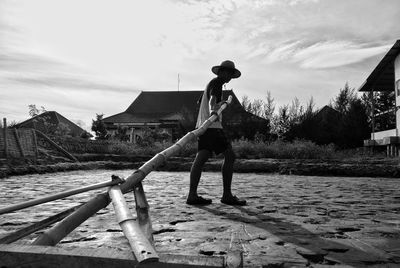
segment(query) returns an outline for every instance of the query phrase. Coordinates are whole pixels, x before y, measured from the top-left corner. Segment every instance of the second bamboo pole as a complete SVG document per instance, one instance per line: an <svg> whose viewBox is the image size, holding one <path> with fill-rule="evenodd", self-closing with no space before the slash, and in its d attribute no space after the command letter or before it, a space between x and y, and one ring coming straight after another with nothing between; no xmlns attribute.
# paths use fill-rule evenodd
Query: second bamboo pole
<svg viewBox="0 0 400 268"><path fill-rule="evenodd" d="M122 192L121 191L119 186L113 186L109 191L109 195L112 201L117 219L120 226L131 247L132 251L139 263L140 262L158 261L159 258L157 253L146 236L142 231L139 225L133 217L129 209Z"/></svg>

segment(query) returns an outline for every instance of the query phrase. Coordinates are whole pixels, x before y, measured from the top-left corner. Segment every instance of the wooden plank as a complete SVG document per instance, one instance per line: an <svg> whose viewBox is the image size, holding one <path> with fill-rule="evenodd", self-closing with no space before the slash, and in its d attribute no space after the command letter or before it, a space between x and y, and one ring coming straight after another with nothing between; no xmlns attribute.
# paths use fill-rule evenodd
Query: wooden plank
<svg viewBox="0 0 400 268"><path fill-rule="evenodd" d="M159 257L156 251L153 246L142 231L138 224L133 217L129 209L122 192L121 191L119 186L114 186L109 190L109 194L113 204L118 222L124 234L127 239L132 250L135 256L139 263L151 261L158 261Z"/></svg>
<svg viewBox="0 0 400 268"><path fill-rule="evenodd" d="M172 268L209 267L224 267L224 258L212 256L208 257L202 256L192 256L165 254L160 254L160 262L138 264L131 252L122 252L118 250L110 249L86 249L79 248L71 249L67 249L55 247L35 246L30 245L0 244L0 267L52 268L54 267L63 268L88 267L126 268L139 267L168 267Z"/></svg>
<svg viewBox="0 0 400 268"><path fill-rule="evenodd" d="M70 214L81 206L82 205L79 205L52 216L46 219L39 222L37 222L29 226L12 233L7 235L0 238L0 244L8 244L16 241L37 231L47 227L52 224L57 222L61 220Z"/></svg>

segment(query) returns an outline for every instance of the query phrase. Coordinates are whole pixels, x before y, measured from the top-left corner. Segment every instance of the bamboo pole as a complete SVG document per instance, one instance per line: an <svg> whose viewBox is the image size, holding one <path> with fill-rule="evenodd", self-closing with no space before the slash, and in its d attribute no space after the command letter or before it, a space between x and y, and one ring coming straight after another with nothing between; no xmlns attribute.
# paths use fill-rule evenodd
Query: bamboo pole
<svg viewBox="0 0 400 268"><path fill-rule="evenodd" d="M90 200L83 206L55 226L48 230L37 239L35 240L33 244L38 245L55 245L69 233L94 214L101 209L106 207L110 202L107 193L102 193ZM179 152L187 142L205 132L212 122L213 122L219 117L216 115L212 115L197 129L188 133L172 146L158 154L148 161L128 177L124 183L120 185L121 192L126 193L132 190L134 186L143 180L148 173L150 173L151 169L156 167L174 153ZM222 104L217 113L219 116L222 112L233 99L230 95L226 103ZM154 163L155 160L159 163Z"/></svg>
<svg viewBox="0 0 400 268"><path fill-rule="evenodd" d="M14 128L14 134L16 141L18 147L22 158L25 158L24 152L22 147L20 139L17 128Z"/></svg>
<svg viewBox="0 0 400 268"><path fill-rule="evenodd" d="M60 146L52 140L46 135L40 131L39 130L35 130L37 134L43 138L48 142L60 152L62 153L70 159L76 162L79 162L76 158Z"/></svg>
<svg viewBox="0 0 400 268"><path fill-rule="evenodd" d="M119 186L113 186L109 191L109 195L112 201L118 222L123 232L129 243L133 253L139 263L143 262L158 261L159 259L158 255L154 248L133 217L129 209L122 192L121 191Z"/></svg>
<svg viewBox="0 0 400 268"><path fill-rule="evenodd" d="M87 215L93 215L101 209L106 207L110 202L110 200L107 193L103 193L98 195L83 205L78 209L74 212L61 221L53 227L38 237L32 244L35 245L43 245L54 246L83 222L91 216Z"/></svg>
<svg viewBox="0 0 400 268"><path fill-rule="evenodd" d="M76 188L52 195L51 195L36 199L5 207L0 209L0 215L3 214L8 213L26 208L41 204L70 196L89 191L101 188L115 185L120 184L125 180L118 178L111 181L99 183L85 186L80 188Z"/></svg>
<svg viewBox="0 0 400 268"><path fill-rule="evenodd" d="M154 243L153 232L150 216L149 211L149 205L146 198L142 183L140 183L134 187L134 191L137 218L139 226L146 235L148 240L153 244Z"/></svg>
<svg viewBox="0 0 400 268"><path fill-rule="evenodd" d="M217 113L219 115L213 115L204 122L199 128L192 131L183 136L180 140L170 147L157 154L143 165L136 171L126 178L126 182L121 185L121 190L124 194L131 189L137 184L143 180L150 172L162 164L171 156L179 152L188 142L197 137L203 134L212 123L220 116L222 112L228 105L232 100L232 96L229 96L228 100L223 104L221 106Z"/></svg>
<svg viewBox="0 0 400 268"><path fill-rule="evenodd" d="M48 226L63 219L74 211L78 209L81 205L79 205L72 208L70 208L62 212L45 219L41 221L35 223L19 230L10 234L0 238L0 244L8 244L16 241L37 231L47 227Z"/></svg>

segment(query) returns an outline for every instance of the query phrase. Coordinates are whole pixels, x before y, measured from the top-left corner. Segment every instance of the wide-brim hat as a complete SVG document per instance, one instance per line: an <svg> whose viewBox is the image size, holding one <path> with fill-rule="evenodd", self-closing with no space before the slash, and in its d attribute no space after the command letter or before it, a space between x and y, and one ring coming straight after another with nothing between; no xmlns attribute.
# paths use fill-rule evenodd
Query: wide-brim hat
<svg viewBox="0 0 400 268"><path fill-rule="evenodd" d="M237 78L241 76L241 72L237 69L236 70L235 66L234 62L233 62L229 60L225 60L227 61L223 61L219 66L213 66L211 69L214 74L218 75L218 71L221 69L229 69L233 71L232 74L232 78Z"/></svg>

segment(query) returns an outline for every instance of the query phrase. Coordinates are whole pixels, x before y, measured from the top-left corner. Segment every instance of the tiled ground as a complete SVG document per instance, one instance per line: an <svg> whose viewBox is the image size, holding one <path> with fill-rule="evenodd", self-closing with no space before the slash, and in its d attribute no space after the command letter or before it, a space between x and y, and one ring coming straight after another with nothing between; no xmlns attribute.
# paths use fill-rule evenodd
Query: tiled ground
<svg viewBox="0 0 400 268"><path fill-rule="evenodd" d="M192 255L225 255L230 246L244 251L245 267L303 267L307 266L318 267L336 266L345 267L400 267L400 180L384 178L358 178L291 176L271 174L235 174L233 188L237 196L248 199L248 207L234 207L221 204L219 200L222 190L220 173L204 173L199 188L199 192L213 199L213 204L205 207L193 207L185 204L189 181L187 172L152 172L144 182L144 186L151 209L151 215L155 232L156 248L159 252ZM41 175L33 175L7 178L0 181L0 206L16 203L66 189L108 180L112 174L127 176L131 171L100 171L79 171ZM62 247L108 247L128 251L128 246L116 221L111 205L83 224L58 245ZM15 230L84 201L95 194L91 192L5 215L0 216L0 234ZM127 199L134 209L133 194L127 194ZM33 240L35 235L19 242L23 243Z"/></svg>

